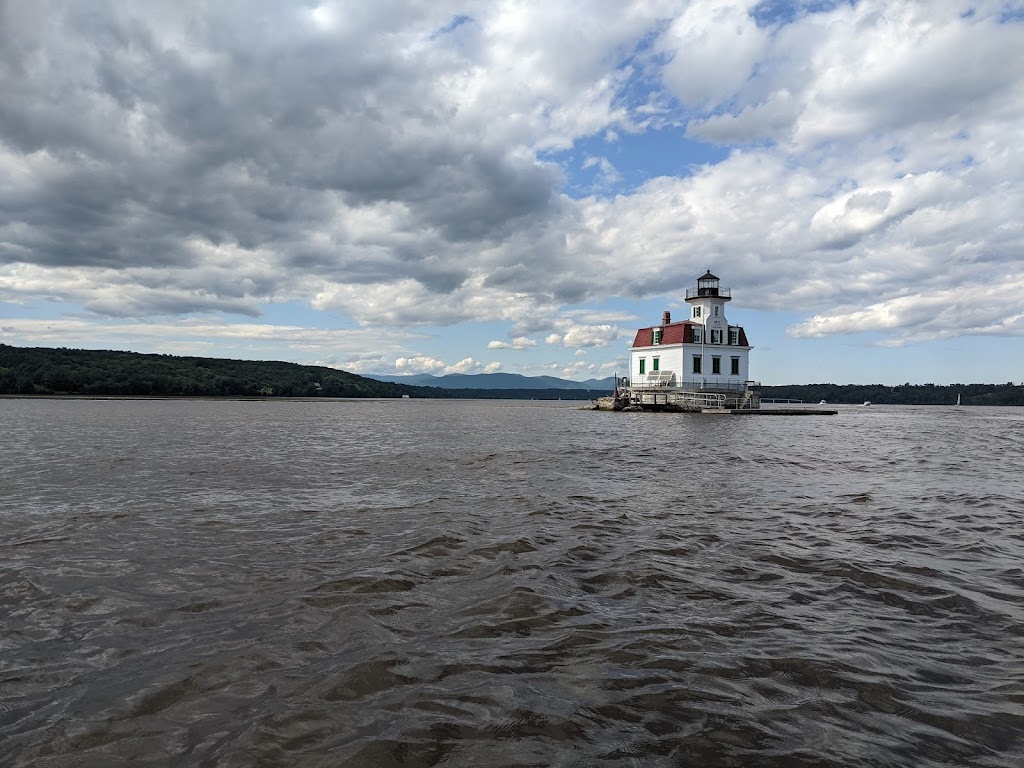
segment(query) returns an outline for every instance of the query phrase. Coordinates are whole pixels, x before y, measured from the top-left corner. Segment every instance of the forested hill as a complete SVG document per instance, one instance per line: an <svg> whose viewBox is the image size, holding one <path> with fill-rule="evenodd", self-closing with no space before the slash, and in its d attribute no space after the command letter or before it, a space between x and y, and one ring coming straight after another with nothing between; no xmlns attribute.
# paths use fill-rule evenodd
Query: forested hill
<svg viewBox="0 0 1024 768"><path fill-rule="evenodd" d="M593 395L585 390L452 390L435 387L411 386L373 380L332 368L271 361L252 361L59 348L23 348L0 344L0 394L49 395L140 396L366 397L485 398L587 399Z"/></svg>
<svg viewBox="0 0 1024 768"><path fill-rule="evenodd" d="M1019 406L1024 405L1024 386L1011 384L966 384L940 385L931 384L913 385L909 383L897 386L875 385L852 385L818 384L775 386L763 386L761 393L762 398L792 399L814 404L824 399L829 404L859 404L869 400L872 404L935 405L955 405L959 394L962 405L986 405Z"/></svg>
<svg viewBox="0 0 1024 768"><path fill-rule="evenodd" d="M371 380L331 368L267 361L250 361L60 348L21 348L0 344L0 394L41 394L195 396L286 396L398 397L418 389Z"/></svg>

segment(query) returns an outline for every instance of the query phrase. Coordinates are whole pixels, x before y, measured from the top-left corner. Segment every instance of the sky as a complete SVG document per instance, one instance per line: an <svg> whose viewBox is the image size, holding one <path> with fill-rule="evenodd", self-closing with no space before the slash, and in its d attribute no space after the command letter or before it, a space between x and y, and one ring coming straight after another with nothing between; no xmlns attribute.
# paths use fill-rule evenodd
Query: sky
<svg viewBox="0 0 1024 768"><path fill-rule="evenodd" d="M1022 382L1024 367L1024 0L760 0L678 0L292 1L0 0L0 342L13 345L127 350L326 365L361 374L507 372L582 380L627 372L628 348L637 328L659 323L664 309L685 317L685 293L708 268L732 291L728 320L744 326L751 344L751 376L765 384Z"/></svg>

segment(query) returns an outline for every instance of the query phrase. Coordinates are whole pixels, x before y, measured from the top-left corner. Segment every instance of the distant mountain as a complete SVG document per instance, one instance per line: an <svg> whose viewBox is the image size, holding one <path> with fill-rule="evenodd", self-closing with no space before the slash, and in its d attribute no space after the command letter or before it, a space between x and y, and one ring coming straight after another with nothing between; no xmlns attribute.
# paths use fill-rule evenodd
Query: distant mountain
<svg viewBox="0 0 1024 768"><path fill-rule="evenodd" d="M529 389L593 390L611 393L615 386L614 376L603 379L591 379L584 381L574 381L548 376L536 376L532 377L509 373L491 373L489 374L449 374L441 376L426 374L404 375L389 375L363 374L368 378L383 382L389 382L417 386L441 387L447 389Z"/></svg>

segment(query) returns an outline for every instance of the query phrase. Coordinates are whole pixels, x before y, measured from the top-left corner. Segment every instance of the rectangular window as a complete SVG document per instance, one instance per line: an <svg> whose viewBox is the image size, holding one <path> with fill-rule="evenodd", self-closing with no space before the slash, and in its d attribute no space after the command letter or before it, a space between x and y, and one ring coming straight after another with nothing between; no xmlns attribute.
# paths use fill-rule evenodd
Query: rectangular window
<svg viewBox="0 0 1024 768"><path fill-rule="evenodd" d="M652 330L652 344L657 345L661 344L662 336L663 333L662 329L658 328Z"/></svg>
<svg viewBox="0 0 1024 768"><path fill-rule="evenodd" d="M710 343L717 344L721 343L721 331L717 330L711 330L711 339Z"/></svg>
<svg viewBox="0 0 1024 768"><path fill-rule="evenodd" d="M731 357L731 375L736 376L740 375L740 357Z"/></svg>
<svg viewBox="0 0 1024 768"><path fill-rule="evenodd" d="M719 314L720 307L716 305L714 308L714 315L716 316L720 315Z"/></svg>
<svg viewBox="0 0 1024 768"><path fill-rule="evenodd" d="M729 345L739 345L739 328L729 328Z"/></svg>
<svg viewBox="0 0 1024 768"><path fill-rule="evenodd" d="M653 360L652 371L658 371L660 366L660 358L658 357L654 357Z"/></svg>
<svg viewBox="0 0 1024 768"><path fill-rule="evenodd" d="M697 344L701 343L701 329L696 327L693 330L693 343Z"/></svg>
<svg viewBox="0 0 1024 768"><path fill-rule="evenodd" d="M646 358L639 358L639 374L644 376L646 365Z"/></svg>
<svg viewBox="0 0 1024 768"><path fill-rule="evenodd" d="M720 375L721 371L721 358L715 355L712 360L712 375Z"/></svg>
<svg viewBox="0 0 1024 768"><path fill-rule="evenodd" d="M700 374L702 366L701 365L702 360L701 356L695 355L693 358L693 374Z"/></svg>
<svg viewBox="0 0 1024 768"><path fill-rule="evenodd" d="M693 317L696 318L700 318L701 316L701 307L699 306L695 306L693 310Z"/></svg>

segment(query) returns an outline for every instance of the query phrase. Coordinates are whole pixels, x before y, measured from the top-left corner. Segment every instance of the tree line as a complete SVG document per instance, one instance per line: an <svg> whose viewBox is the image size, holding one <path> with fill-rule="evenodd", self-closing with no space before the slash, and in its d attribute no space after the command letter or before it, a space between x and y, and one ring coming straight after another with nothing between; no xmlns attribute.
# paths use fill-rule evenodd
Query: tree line
<svg viewBox="0 0 1024 768"><path fill-rule="evenodd" d="M356 397L398 398L403 396L432 398L555 399L585 400L592 396L588 390L517 390L447 389L382 382L332 368L273 361L254 361L148 354L120 351L55 348L24 348L0 344L0 395L64 395L166 397L184 396L207 397Z"/></svg>
<svg viewBox="0 0 1024 768"><path fill-rule="evenodd" d="M1016 385L1011 382L1004 384L962 384L938 385L931 383L918 385L907 383L895 386L879 385L853 385L819 384L775 386L762 386L761 398L789 399L818 404L822 399L831 404L858 404L868 401L874 404L925 405L954 405L959 397L962 405L985 405L1018 406L1024 405L1024 385Z"/></svg>

